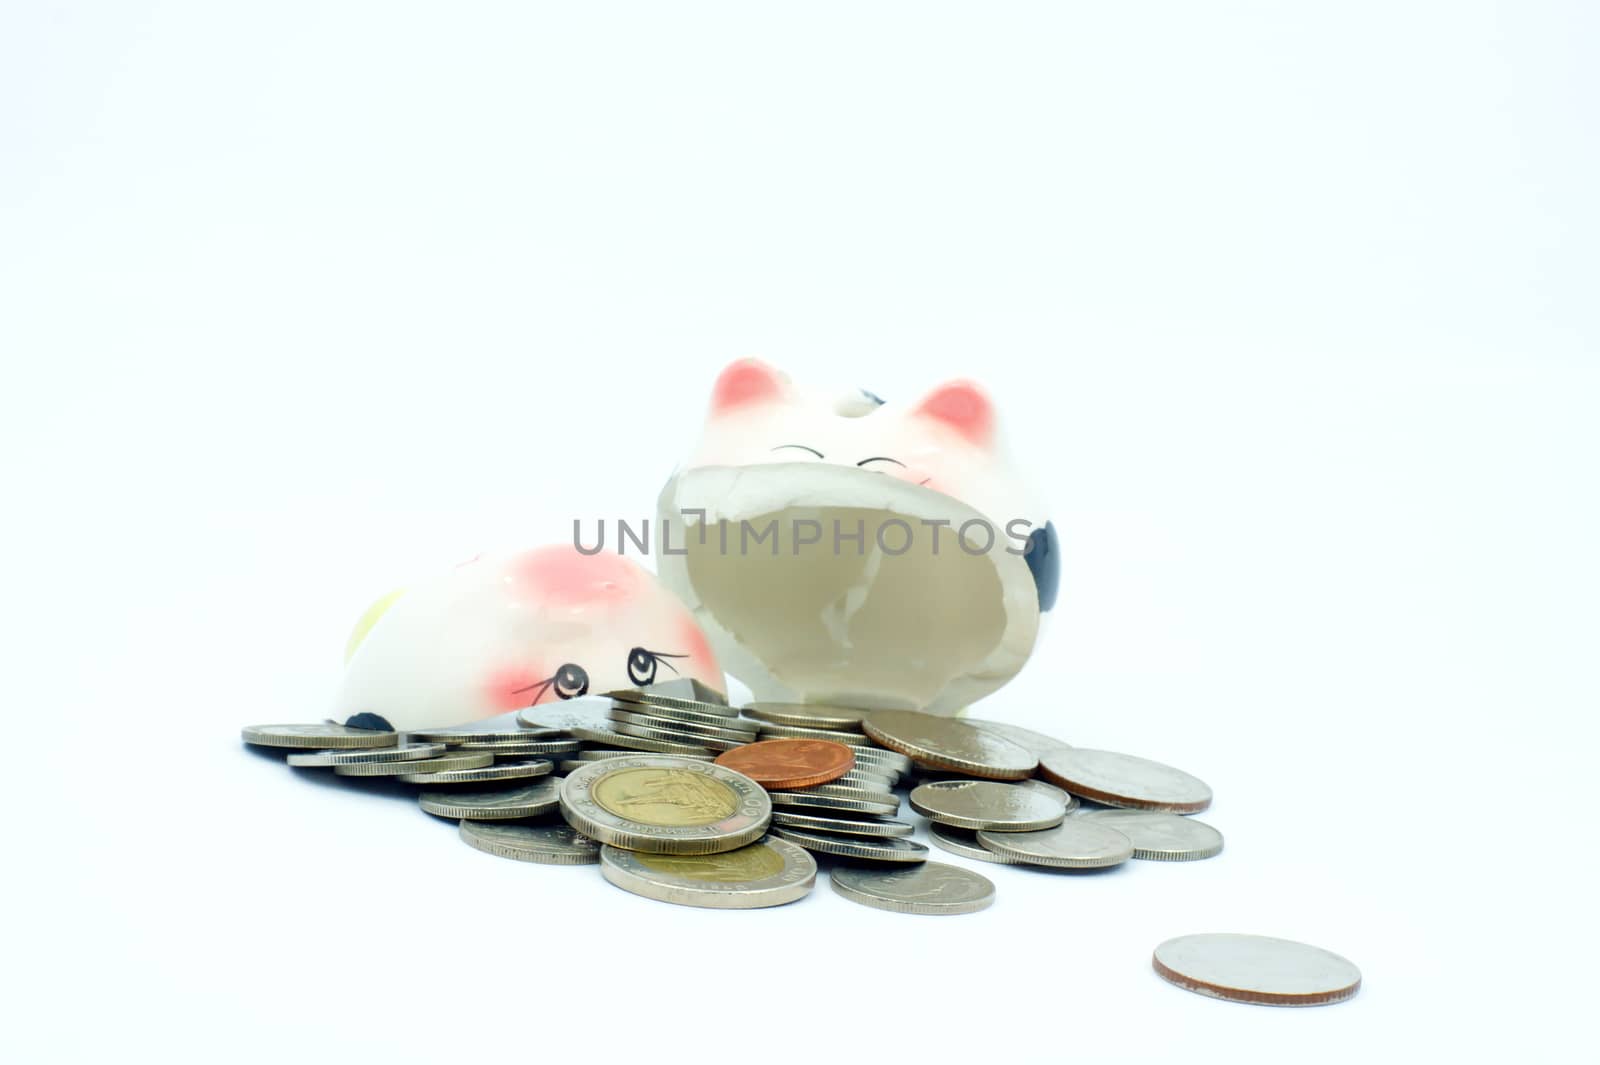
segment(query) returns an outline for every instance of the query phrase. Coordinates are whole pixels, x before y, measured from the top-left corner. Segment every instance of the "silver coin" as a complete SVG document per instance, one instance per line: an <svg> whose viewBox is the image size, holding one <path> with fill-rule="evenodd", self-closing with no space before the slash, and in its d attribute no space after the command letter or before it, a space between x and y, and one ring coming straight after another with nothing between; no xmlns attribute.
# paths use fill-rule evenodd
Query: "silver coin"
<svg viewBox="0 0 1600 1065"><path fill-rule="evenodd" d="M860 733L762 723L757 731L762 738L785 738L816 739L845 744L854 747L870 747L873 743L868 737Z"/></svg>
<svg viewBox="0 0 1600 1065"><path fill-rule="evenodd" d="M864 790L888 793L893 790L894 778L886 775L881 775L867 771L852 769L841 776L829 782L834 785L856 787Z"/></svg>
<svg viewBox="0 0 1600 1065"><path fill-rule="evenodd" d="M317 749L341 749L394 747L400 740L398 732L356 728L328 723L316 724L278 724L250 726L241 729L241 738L249 745L282 748Z"/></svg>
<svg viewBox="0 0 1600 1065"><path fill-rule="evenodd" d="M580 761L599 761L615 757L631 757L640 753L639 749L585 748L574 754L574 759ZM695 753L678 753L674 756L698 760L711 761L715 759L715 755L708 751L700 750Z"/></svg>
<svg viewBox="0 0 1600 1065"><path fill-rule="evenodd" d="M1115 809L1087 812L1080 819L1104 824L1126 835L1133 844L1132 856L1137 859L1175 861L1201 860L1219 854L1223 848L1223 838L1220 832L1208 824L1184 816L1156 811Z"/></svg>
<svg viewBox="0 0 1600 1065"><path fill-rule="evenodd" d="M712 730L712 734L732 733L734 738L744 737L748 743L757 733L756 724L739 719L653 705L618 702L607 713L611 721L639 719L633 723L652 724L680 728L690 731Z"/></svg>
<svg viewBox="0 0 1600 1065"><path fill-rule="evenodd" d="M683 855L640 853L611 846L602 847L601 874L612 884L637 895L673 904L721 909L752 909L786 904L804 897L814 886L817 869L815 860L802 848L781 839L769 837L734 850L702 855Z"/></svg>
<svg viewBox="0 0 1600 1065"><path fill-rule="evenodd" d="M1343 1001L1358 993L1362 975L1355 965L1335 953L1303 943L1265 936L1225 933L1186 935L1159 944L1151 958L1158 975L1181 988L1212 997L1265 1005L1294 1006L1326 1005Z"/></svg>
<svg viewBox="0 0 1600 1065"><path fill-rule="evenodd" d="M747 777L716 764L662 755L640 755L591 763L567 776L561 791L561 810L565 819L586 836L626 849L678 854L710 854L736 849L760 838L770 821L771 804L764 789Z"/></svg>
<svg viewBox="0 0 1600 1065"><path fill-rule="evenodd" d="M580 741L574 737L523 740L519 742L468 742L456 745L452 749L457 751L474 750L487 750L498 758L509 757L543 756L573 753L579 749Z"/></svg>
<svg viewBox="0 0 1600 1065"><path fill-rule="evenodd" d="M1049 781L1085 799L1111 806L1155 810L1176 813L1195 813L1209 807L1213 792L1204 782L1178 769L1140 757L1114 752L1081 748L1072 748L1049 753L1040 761L1040 773Z"/></svg>
<svg viewBox="0 0 1600 1065"><path fill-rule="evenodd" d="M881 818L861 817L836 817L803 813L774 807L772 822L774 829L781 827L825 834L873 837L908 837L914 834L914 826L908 823Z"/></svg>
<svg viewBox="0 0 1600 1065"><path fill-rule="evenodd" d="M710 702L676 697L646 692L635 689L625 689L606 693L613 701L696 711L703 713L737 718L738 710L723 703Z"/></svg>
<svg viewBox="0 0 1600 1065"><path fill-rule="evenodd" d="M614 721L611 727L616 733L634 738L640 738L704 748L719 751L731 750L747 744L746 739L727 740L665 727L635 725Z"/></svg>
<svg viewBox="0 0 1600 1065"><path fill-rule="evenodd" d="M554 767L551 761L543 759L532 759L520 761L502 762L486 766L439 770L430 770L427 762L415 763L416 771L399 774L399 780L408 783L441 785L446 784L471 783L532 779L550 774Z"/></svg>
<svg viewBox="0 0 1600 1065"><path fill-rule="evenodd" d="M521 727L507 728L476 728L472 726L460 726L451 728L416 730L407 733L409 739L422 742L442 743L452 747L470 743L480 748L500 744L527 742L540 739Z"/></svg>
<svg viewBox="0 0 1600 1065"><path fill-rule="evenodd" d="M529 825L464 819L460 822L459 837L469 845L484 852L515 860L554 865L597 864L599 859L601 844L584 836L566 824L546 825Z"/></svg>
<svg viewBox="0 0 1600 1065"><path fill-rule="evenodd" d="M334 772L342 776L374 776L397 777L426 772L430 773L480 768L494 763L492 754L481 751L450 753L423 760L391 763L370 763L339 765L333 767Z"/></svg>
<svg viewBox="0 0 1600 1065"><path fill-rule="evenodd" d="M975 912L991 905L996 894L992 881L977 872L937 862L925 862L915 867L889 870L854 867L836 867L829 872L834 891L841 896L866 906L895 912L934 915L949 915Z"/></svg>
<svg viewBox="0 0 1600 1065"><path fill-rule="evenodd" d="M899 811L899 798L891 793L885 795L865 792L852 795L821 793L813 789L795 791L772 790L768 795L773 807L815 811L825 811L877 815L893 815Z"/></svg>
<svg viewBox="0 0 1600 1065"><path fill-rule="evenodd" d="M607 729L607 714L612 705L611 700L596 696L587 696L564 701L537 705L520 710L517 715L519 723L525 727L570 734L574 728Z"/></svg>
<svg viewBox="0 0 1600 1065"><path fill-rule="evenodd" d="M867 712L822 704L804 704L769 702L754 702L743 708L743 712L747 717L773 724L818 729L860 732L862 716Z"/></svg>
<svg viewBox="0 0 1600 1065"><path fill-rule="evenodd" d="M607 714L612 728L627 724L682 733L698 737L702 736L729 741L743 745L753 741L756 734L695 722L670 719L650 714L645 714L613 709Z"/></svg>
<svg viewBox="0 0 1600 1065"><path fill-rule="evenodd" d="M913 764L911 760L903 754L880 747L861 747L857 746L852 748L857 766L871 768L877 772L891 772L897 775L903 775L911 771Z"/></svg>
<svg viewBox="0 0 1600 1065"><path fill-rule="evenodd" d="M1061 823L1066 814L1065 804L1051 797L1030 789L1000 782L981 781L946 781L926 783L911 791L909 801L912 809L936 822L967 829L1019 832L1044 830Z"/></svg>
<svg viewBox="0 0 1600 1065"><path fill-rule="evenodd" d="M647 696L669 697L685 701L715 704L726 707L727 701L726 694L692 677L675 677L670 679L649 684L635 690Z"/></svg>
<svg viewBox="0 0 1600 1065"><path fill-rule="evenodd" d="M976 837L980 845L991 851L1027 864L1059 868L1086 869L1108 867L1126 862L1132 855L1132 844L1128 837L1113 829L1078 818L1067 819L1053 828L1030 832L1000 832L978 831Z"/></svg>
<svg viewBox="0 0 1600 1065"><path fill-rule="evenodd" d="M875 741L932 768L955 770L990 779L1021 779L1031 776L1038 765L1038 759L1027 750L1003 738L960 721L913 711L877 711L862 721L865 732Z"/></svg>
<svg viewBox="0 0 1600 1065"><path fill-rule="evenodd" d="M1018 859L1009 857L986 849L978 842L974 831L931 822L929 828L929 837L934 846L951 853L976 860L999 864L1027 864Z"/></svg>
<svg viewBox="0 0 1600 1065"><path fill-rule="evenodd" d="M927 861L928 847L903 838L870 838L816 833L787 827L773 826L773 834L813 852L842 857L881 862L911 863Z"/></svg>
<svg viewBox="0 0 1600 1065"><path fill-rule="evenodd" d="M707 746L632 736L608 730L575 728L571 731L575 736L586 741L611 747L626 748L642 752L690 756L710 754Z"/></svg>
<svg viewBox="0 0 1600 1065"><path fill-rule="evenodd" d="M1071 745L1050 736L1009 723L983 719L963 718L967 723L986 731L996 734L1030 751L1037 757L1041 758L1050 751L1070 748Z"/></svg>
<svg viewBox="0 0 1600 1065"><path fill-rule="evenodd" d="M286 758L289 765L299 767L329 767L345 764L355 764L381 762L402 762L435 757L445 752L446 746L441 744L407 742L388 747L368 749L340 750L323 750L291 754Z"/></svg>
<svg viewBox="0 0 1600 1065"><path fill-rule="evenodd" d="M549 812L558 806L561 778L547 777L531 785L498 791L472 792L421 792L418 797L421 808L429 813L446 818L477 820L498 820L527 818Z"/></svg>
<svg viewBox="0 0 1600 1065"><path fill-rule="evenodd" d="M1065 790L1045 781L1035 778L1016 781L1017 786L1026 787L1058 798L1064 805L1066 811L1070 813L1077 809L1080 805L1078 798Z"/></svg>

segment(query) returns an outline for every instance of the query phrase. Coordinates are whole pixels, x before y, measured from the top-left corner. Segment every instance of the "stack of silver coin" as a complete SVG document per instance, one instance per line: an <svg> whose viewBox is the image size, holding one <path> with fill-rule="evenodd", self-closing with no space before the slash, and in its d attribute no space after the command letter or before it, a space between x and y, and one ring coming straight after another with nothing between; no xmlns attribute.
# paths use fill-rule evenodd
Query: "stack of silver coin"
<svg viewBox="0 0 1600 1065"><path fill-rule="evenodd" d="M418 805L434 816L458 820L463 841L490 854L544 864L600 864L607 880L641 895L690 905L757 906L792 901L809 891L817 870L812 855L826 856L838 894L864 904L919 914L972 912L994 899L993 884L972 870L930 862L912 821L900 819L899 785L908 788L911 810L928 819L929 840L944 851L989 863L1057 869L1096 869L1138 858L1172 861L1209 857L1222 849L1220 833L1184 815L1206 808L1210 789L1181 771L1130 756L1078 749L1049 736L996 721L950 719L904 710L868 711L812 704L753 703L739 711L702 686L688 687L629 690L532 707L473 725L400 734L332 725L259 727L245 730L246 742L295 749L289 764L419 786ZM776 739L826 740L849 748L853 764L833 779L803 787L764 787L714 760L752 743Z"/></svg>

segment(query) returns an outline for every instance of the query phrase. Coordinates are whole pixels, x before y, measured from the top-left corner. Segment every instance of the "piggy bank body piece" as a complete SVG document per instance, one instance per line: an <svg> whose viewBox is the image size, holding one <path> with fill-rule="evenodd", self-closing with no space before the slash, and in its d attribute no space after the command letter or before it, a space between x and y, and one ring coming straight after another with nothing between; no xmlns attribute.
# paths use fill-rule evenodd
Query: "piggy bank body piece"
<svg viewBox="0 0 1600 1065"><path fill-rule="evenodd" d="M687 602L728 671L750 686L756 698L953 713L1004 685L1023 666L1033 649L1042 613L1054 604L1059 562L1054 530L1020 483L997 440L992 406L981 390L966 381L942 385L913 406L894 406L861 391L839 394L804 390L764 363L748 359L729 366L717 381L703 437L658 498L657 559L662 580Z"/></svg>
<svg viewBox="0 0 1600 1065"><path fill-rule="evenodd" d="M338 722L369 713L398 729L436 728L485 719L527 706L684 677L721 689L725 683L715 655L688 610L643 567L613 553L584 555L568 544L479 557L378 602L358 623L332 717Z"/></svg>

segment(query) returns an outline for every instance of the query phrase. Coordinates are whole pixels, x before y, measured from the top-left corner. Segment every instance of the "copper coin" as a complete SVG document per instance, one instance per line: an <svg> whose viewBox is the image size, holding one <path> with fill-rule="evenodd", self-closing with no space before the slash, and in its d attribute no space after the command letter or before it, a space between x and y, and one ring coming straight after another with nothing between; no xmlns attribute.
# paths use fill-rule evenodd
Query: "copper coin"
<svg viewBox="0 0 1600 1065"><path fill-rule="evenodd" d="M768 788L802 788L825 783L837 779L850 771L854 764L854 754L848 745L825 740L784 738L756 742L719 754L714 763L741 773Z"/></svg>

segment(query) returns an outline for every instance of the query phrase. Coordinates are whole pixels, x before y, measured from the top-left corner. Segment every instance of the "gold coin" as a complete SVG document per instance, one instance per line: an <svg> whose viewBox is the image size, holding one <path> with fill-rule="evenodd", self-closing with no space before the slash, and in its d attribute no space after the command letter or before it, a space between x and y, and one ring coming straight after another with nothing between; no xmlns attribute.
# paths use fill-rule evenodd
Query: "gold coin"
<svg viewBox="0 0 1600 1065"><path fill-rule="evenodd" d="M606 774L596 781L591 790L592 800L612 815L648 825L682 827L709 825L726 819L736 813L740 799L729 786L707 775L676 768L641 767L620 770Z"/></svg>

